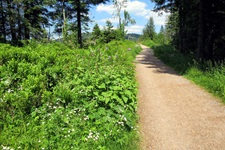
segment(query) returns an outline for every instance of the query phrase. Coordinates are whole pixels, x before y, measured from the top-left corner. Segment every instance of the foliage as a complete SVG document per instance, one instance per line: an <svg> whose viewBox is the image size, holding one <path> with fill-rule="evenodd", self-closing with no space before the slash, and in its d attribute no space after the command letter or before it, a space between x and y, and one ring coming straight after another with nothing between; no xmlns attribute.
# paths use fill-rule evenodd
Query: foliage
<svg viewBox="0 0 225 150"><path fill-rule="evenodd" d="M181 53L185 54L194 53L197 59L206 60L219 61L224 60L225 56L224 47L225 49L225 37L224 39L225 31L224 27L225 25L225 8L225 1L221 0L215 1L193 0L188 1L186 0L150 0L156 3L155 11L161 10L165 10L170 12L172 17L169 17L169 28L173 42L173 44Z"/></svg>
<svg viewBox="0 0 225 150"><path fill-rule="evenodd" d="M148 22L143 30L143 35L144 39L148 39L153 40L154 39L156 35L154 21L153 17L150 17Z"/></svg>
<svg viewBox="0 0 225 150"><path fill-rule="evenodd" d="M45 2L42 0L7 0L3 1L0 1L1 8L0 11L0 37L2 37L4 42L9 41L14 42L15 45L19 40L30 39L30 38L39 39L46 37L47 35L43 27L45 27L49 26L47 9L46 8Z"/></svg>
<svg viewBox="0 0 225 150"><path fill-rule="evenodd" d="M137 91L136 83L134 75L134 68L132 62L136 54L140 51L140 47L129 41L121 42L115 41L103 46L88 50L78 49L71 49L66 46L59 43L46 44L44 45L33 42L22 48L14 47L5 44L1 44L0 49L0 110L0 146L5 148L14 149L99 149L135 149L137 145L136 111L137 101L136 95Z"/></svg>
<svg viewBox="0 0 225 150"><path fill-rule="evenodd" d="M93 42L97 43L98 42L100 38L102 33L101 32L100 28L98 24L95 24L95 26L93 28L91 39Z"/></svg>
<svg viewBox="0 0 225 150"><path fill-rule="evenodd" d="M108 0L72 0L4 0L6 1L1 0L0 3L0 40L6 43L10 42L16 45L18 43L22 40L38 39L39 40L45 38L50 38L50 34L47 35L46 27L55 26L54 32L56 33L64 39L66 42L72 34L76 33L78 35L72 37L77 39L72 42L77 43L82 47L82 32L87 31L88 23L91 21L88 14L91 6L96 5L107 2Z"/></svg>
<svg viewBox="0 0 225 150"><path fill-rule="evenodd" d="M96 25L95 25L92 32L92 35L89 42L91 45L95 45L95 46L100 44L100 45L108 43L114 40L124 40L125 37L124 36L123 31L122 33L120 29L113 29L113 26L110 20L107 20L106 22L106 26L101 31L97 23Z"/></svg>
<svg viewBox="0 0 225 150"><path fill-rule="evenodd" d="M170 45L156 45L151 41L147 42L145 42L145 44L152 47L154 51L154 54L166 64L170 66L176 70L176 71L182 75L193 81L197 84L203 87L210 92L219 97L223 100L224 104L225 102L225 77L224 79L225 73L225 66L224 62L214 62L210 61L198 62L198 61L193 58L195 58L193 54L191 55L184 55L182 54Z"/></svg>
<svg viewBox="0 0 225 150"><path fill-rule="evenodd" d="M113 4L116 10L115 15L116 18L118 18L118 21L119 23L117 31L119 35L123 38L125 38L126 33L127 31L125 30L125 26L126 28L129 24L133 24L132 25L136 23L137 22L133 19L131 17L129 13L126 9L127 0L113 0ZM121 14L122 9L124 9L123 14L123 18Z"/></svg>
<svg viewBox="0 0 225 150"><path fill-rule="evenodd" d="M144 42L151 44L148 42L152 42L156 44L156 43L159 44L168 44L171 40L168 35L168 34L170 30L167 28L164 29L164 26L161 26L160 32L157 34L155 30L154 20L151 16L148 22L145 27L144 26L143 32L139 39L142 43L146 43Z"/></svg>
<svg viewBox="0 0 225 150"><path fill-rule="evenodd" d="M113 31L113 26L110 20L107 20L106 22L106 26L103 30L102 36L103 34L102 40L104 43L108 43L116 38L116 33L114 29Z"/></svg>

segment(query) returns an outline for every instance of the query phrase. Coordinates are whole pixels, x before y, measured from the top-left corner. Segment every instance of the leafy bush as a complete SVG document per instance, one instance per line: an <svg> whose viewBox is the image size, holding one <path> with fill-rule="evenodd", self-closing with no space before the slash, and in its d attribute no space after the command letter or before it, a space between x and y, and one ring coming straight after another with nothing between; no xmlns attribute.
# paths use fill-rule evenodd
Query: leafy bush
<svg viewBox="0 0 225 150"><path fill-rule="evenodd" d="M132 62L136 54L140 51L140 47L129 41L119 42L114 41L106 45L93 49L91 48L87 50L79 49L73 50L59 43L47 44L43 45L34 43L28 45L22 48L13 47L5 44L0 45L0 110L0 144L2 148L21 149L128 149L133 149L137 146L136 119L136 108L137 100L136 95L137 91L136 82L134 76L134 68Z"/></svg>

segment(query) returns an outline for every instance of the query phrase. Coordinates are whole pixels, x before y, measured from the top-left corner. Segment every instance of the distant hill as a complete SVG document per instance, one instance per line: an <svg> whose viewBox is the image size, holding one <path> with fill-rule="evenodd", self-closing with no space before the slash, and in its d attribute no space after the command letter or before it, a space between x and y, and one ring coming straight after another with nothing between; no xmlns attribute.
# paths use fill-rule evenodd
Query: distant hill
<svg viewBox="0 0 225 150"><path fill-rule="evenodd" d="M139 39L140 35L141 34L130 33L128 34L126 34L126 39L134 41L137 41Z"/></svg>

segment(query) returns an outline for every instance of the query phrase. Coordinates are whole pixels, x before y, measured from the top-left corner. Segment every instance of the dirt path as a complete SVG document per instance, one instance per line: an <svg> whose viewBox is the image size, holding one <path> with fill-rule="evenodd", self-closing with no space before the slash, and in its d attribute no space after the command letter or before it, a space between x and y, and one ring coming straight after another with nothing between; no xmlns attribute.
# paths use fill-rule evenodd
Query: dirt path
<svg viewBox="0 0 225 150"><path fill-rule="evenodd" d="M153 52L149 48L142 46L143 50L140 55L137 56L136 61L137 61L136 65L137 79L139 83L139 96L138 113L140 117L140 131L142 139L142 149L157 150L225 150L225 106L222 104L212 96L186 79L178 75L171 69L165 65L153 56Z"/></svg>

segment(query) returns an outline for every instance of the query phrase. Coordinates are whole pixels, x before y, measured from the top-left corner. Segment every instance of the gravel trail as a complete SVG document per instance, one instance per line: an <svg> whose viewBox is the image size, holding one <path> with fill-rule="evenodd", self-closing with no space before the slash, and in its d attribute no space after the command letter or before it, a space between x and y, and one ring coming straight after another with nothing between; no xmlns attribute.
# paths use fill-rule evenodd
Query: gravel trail
<svg viewBox="0 0 225 150"><path fill-rule="evenodd" d="M188 80L177 74L170 68L166 66L154 56L152 50L145 46L141 45L143 50L136 58L136 77L139 83L138 104L138 114L140 118L139 121L141 140L141 146L143 150L225 150L225 105L220 103L217 99Z"/></svg>

